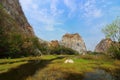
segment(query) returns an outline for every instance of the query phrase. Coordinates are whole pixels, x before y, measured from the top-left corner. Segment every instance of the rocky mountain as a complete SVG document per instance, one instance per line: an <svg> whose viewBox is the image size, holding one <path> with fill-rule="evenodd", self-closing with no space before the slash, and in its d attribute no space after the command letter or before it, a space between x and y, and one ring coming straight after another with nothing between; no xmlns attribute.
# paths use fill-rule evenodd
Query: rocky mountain
<svg viewBox="0 0 120 80"><path fill-rule="evenodd" d="M113 42L110 38L106 38L108 39L104 39L99 42L95 48L95 52L101 52L104 53L102 52L106 53L110 47Z"/></svg>
<svg viewBox="0 0 120 80"><path fill-rule="evenodd" d="M32 55L32 53L36 52L37 48L38 48L38 44L39 42L37 37L35 36L32 28L28 22L24 14L20 5L19 0L0 0L0 51L1 55L0 53L0 58L9 57L16 57Z"/></svg>
<svg viewBox="0 0 120 80"><path fill-rule="evenodd" d="M30 35L28 36L34 35L33 29L32 28L28 22L24 14L20 5L19 0L0 0L0 14L1 12L0 16L1 14L3 18L3 23L8 24L9 27L9 23L12 27L10 28L13 28L13 26L16 26L15 29L22 33L26 35ZM8 19L9 19L9 21L5 20ZM2 12L4 13L1 13Z"/></svg>
<svg viewBox="0 0 120 80"><path fill-rule="evenodd" d="M66 47L70 48L77 51L78 52L80 53L78 54L84 54L86 50L86 47L84 42L82 38L78 33L72 34L66 33L64 36L63 34L62 41L60 41L60 45L62 45Z"/></svg>
<svg viewBox="0 0 120 80"><path fill-rule="evenodd" d="M59 45L59 41L57 40L51 40L53 41L49 42L49 46L52 47L58 47Z"/></svg>
<svg viewBox="0 0 120 80"><path fill-rule="evenodd" d="M0 33L0 43L3 43L0 46L0 53L3 53L3 55L5 54L9 55L10 54L7 54L11 52L14 57L14 54L19 53L19 54L26 53L33 53L33 51L37 49L39 45L38 46L37 38L35 38L36 36L34 34L33 30L31 26L28 22L24 14L20 5L19 0L0 0L0 28L1 26ZM39 43L40 41L42 44L46 43L44 44L49 44L51 46L56 48L56 47L60 45L64 46L68 48L70 48L77 51L81 54L82 52L83 54L85 50L86 52L86 47L84 42L81 37L78 33L74 34L67 34L69 33L65 34L62 38L62 42L61 40L60 42L56 40L49 42L51 43L46 42L41 39L39 39ZM42 48L44 46L43 44Z"/></svg>

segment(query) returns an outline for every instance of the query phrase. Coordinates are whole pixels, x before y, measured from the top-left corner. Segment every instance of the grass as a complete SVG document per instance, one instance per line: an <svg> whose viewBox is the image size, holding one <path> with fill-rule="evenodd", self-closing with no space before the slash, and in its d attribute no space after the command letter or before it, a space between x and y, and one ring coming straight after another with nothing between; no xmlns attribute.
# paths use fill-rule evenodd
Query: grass
<svg viewBox="0 0 120 80"><path fill-rule="evenodd" d="M2 4L0 2L0 8L3 8Z"/></svg>
<svg viewBox="0 0 120 80"><path fill-rule="evenodd" d="M105 56L101 55L100 54L97 58L96 55L92 55L88 56L89 55L82 56L76 55L78 56L73 55L71 56L65 55L67 56L48 55L44 56L38 57L36 57L16 58L18 59L0 59L0 80L6 80L6 76L7 76L7 80L78 80L83 79L84 75L86 72L90 72L95 71L93 70L100 68L98 69L103 69L114 74L117 73L117 77L119 75L120 68L120 61L118 60L114 60L104 55ZM64 61L69 58L72 59L73 59L74 63L73 64L67 63L65 65ZM17 76L16 74L17 71ZM116 71L117 69L117 72ZM11 77L12 76L14 77Z"/></svg>
<svg viewBox="0 0 120 80"><path fill-rule="evenodd" d="M0 59L0 73L6 72L10 69L12 68L16 68L20 66L21 65L26 64L30 61L28 60L37 60L41 58L37 57L25 57L27 58L23 58L9 59Z"/></svg>

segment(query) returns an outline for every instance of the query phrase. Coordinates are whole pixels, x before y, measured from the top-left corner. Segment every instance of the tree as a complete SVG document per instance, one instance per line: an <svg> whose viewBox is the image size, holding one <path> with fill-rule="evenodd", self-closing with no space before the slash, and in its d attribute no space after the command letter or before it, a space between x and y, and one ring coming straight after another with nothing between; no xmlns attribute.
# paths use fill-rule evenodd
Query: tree
<svg viewBox="0 0 120 80"><path fill-rule="evenodd" d="M102 29L102 32L105 34L106 38L110 38L114 41L113 42L108 50L109 53L115 58L120 59L120 18L118 17L117 19L112 22L112 23L105 26L106 27Z"/></svg>
<svg viewBox="0 0 120 80"><path fill-rule="evenodd" d="M114 42L110 48L109 47L108 51L111 55L113 58L120 59L120 42L119 44L116 42Z"/></svg>
<svg viewBox="0 0 120 80"><path fill-rule="evenodd" d="M65 55L63 54L67 55L71 55L78 54L78 52L70 48L68 48L63 46L59 46L57 47L56 47L52 49L51 50L50 54L54 54L58 55L62 54Z"/></svg>
<svg viewBox="0 0 120 80"><path fill-rule="evenodd" d="M114 41L116 41L120 42L120 18L118 17L117 19L112 22L112 23L105 26L106 27L102 29L102 32L105 34L106 38L110 38Z"/></svg>

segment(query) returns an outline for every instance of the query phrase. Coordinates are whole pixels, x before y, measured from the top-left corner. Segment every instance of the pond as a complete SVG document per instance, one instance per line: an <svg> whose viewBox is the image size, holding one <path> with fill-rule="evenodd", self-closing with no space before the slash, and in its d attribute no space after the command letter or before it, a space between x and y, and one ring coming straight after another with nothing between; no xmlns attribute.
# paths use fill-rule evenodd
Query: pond
<svg viewBox="0 0 120 80"><path fill-rule="evenodd" d="M84 78L83 80L115 80L113 76L109 73L104 70L98 69L97 69L93 72L89 72L85 73Z"/></svg>

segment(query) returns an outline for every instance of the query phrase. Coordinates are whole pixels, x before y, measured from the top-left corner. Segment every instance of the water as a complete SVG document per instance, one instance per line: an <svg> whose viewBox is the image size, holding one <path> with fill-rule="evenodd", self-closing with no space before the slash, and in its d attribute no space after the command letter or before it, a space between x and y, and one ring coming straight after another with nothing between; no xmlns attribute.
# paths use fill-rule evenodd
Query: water
<svg viewBox="0 0 120 80"><path fill-rule="evenodd" d="M82 80L115 80L112 75L111 75L107 72L103 70L98 69L93 72L89 72L85 73L84 79Z"/></svg>

